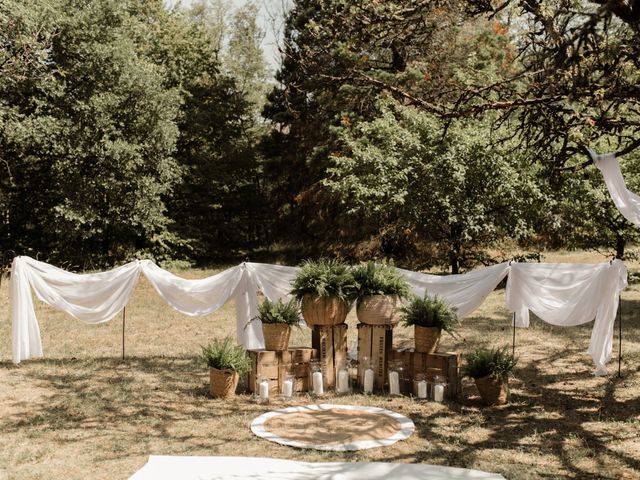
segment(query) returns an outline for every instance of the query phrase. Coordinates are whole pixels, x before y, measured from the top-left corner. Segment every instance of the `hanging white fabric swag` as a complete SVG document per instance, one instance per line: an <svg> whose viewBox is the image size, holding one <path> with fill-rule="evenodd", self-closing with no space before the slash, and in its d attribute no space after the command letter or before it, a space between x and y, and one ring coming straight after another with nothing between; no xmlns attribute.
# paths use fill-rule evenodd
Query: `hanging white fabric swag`
<svg viewBox="0 0 640 480"><path fill-rule="evenodd" d="M589 153L595 164L602 173L608 190L614 203L618 209L627 220L636 226L640 228L640 197L627 189L625 182L620 169L619 163L614 153L610 153L601 155L596 154L593 150L589 149Z"/></svg>

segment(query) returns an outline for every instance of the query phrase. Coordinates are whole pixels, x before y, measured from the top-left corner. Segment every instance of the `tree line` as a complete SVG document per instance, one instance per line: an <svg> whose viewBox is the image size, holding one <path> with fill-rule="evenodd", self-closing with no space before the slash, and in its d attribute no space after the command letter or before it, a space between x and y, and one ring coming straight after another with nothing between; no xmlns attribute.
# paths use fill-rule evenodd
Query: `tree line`
<svg viewBox="0 0 640 480"><path fill-rule="evenodd" d="M632 2L606 1L555 2L523 1L295 0L286 15L280 67L273 82L268 73L260 46L263 34L256 22L256 3L232 11L223 0L198 1L189 7L168 8L159 0L2 0L0 12L0 249L84 267L109 265L135 257L203 264L239 257L270 258L281 255L289 261L324 253L353 259L386 257L414 267L444 266L454 272L494 261L502 244L530 252L542 248L600 248L621 256L638 235L611 204L598 172L585 155L586 147L619 152L629 188L640 190L638 175L640 9Z"/></svg>

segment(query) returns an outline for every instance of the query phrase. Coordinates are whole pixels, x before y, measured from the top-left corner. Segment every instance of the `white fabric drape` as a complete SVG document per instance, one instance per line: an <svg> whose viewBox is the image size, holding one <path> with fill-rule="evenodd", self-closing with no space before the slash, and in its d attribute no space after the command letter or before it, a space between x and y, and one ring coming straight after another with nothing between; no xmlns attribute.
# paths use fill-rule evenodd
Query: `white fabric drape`
<svg viewBox="0 0 640 480"><path fill-rule="evenodd" d="M414 294L423 297L426 291L431 295L436 294L442 297L450 304L456 308L459 317L466 317L481 305L486 298L507 275L509 271L509 263L503 263L461 274L442 276L426 274L399 269L411 286Z"/></svg>
<svg viewBox="0 0 640 480"><path fill-rule="evenodd" d="M507 308L516 313L516 326L529 327L529 311L533 311L542 321L559 326L575 326L595 320L588 352L596 365L596 375L606 375L607 371L605 364L610 360L612 348L613 329L620 293L627 285L627 269L619 259L610 263L585 265L567 264L512 264L507 283L506 298Z"/></svg>
<svg viewBox="0 0 640 480"><path fill-rule="evenodd" d="M601 155L596 154L593 150L589 149L589 153L595 164L603 174L604 180L608 190L615 205L625 218L636 226L640 228L640 197L627 189L625 182L620 169L619 163L614 153L610 153Z"/></svg>

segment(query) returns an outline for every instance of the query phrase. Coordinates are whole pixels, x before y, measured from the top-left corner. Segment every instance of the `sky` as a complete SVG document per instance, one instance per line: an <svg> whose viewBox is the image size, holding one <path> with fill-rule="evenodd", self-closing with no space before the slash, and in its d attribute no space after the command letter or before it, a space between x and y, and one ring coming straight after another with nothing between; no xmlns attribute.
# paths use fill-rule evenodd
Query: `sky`
<svg viewBox="0 0 640 480"><path fill-rule="evenodd" d="M257 20L258 24L265 33L262 43L265 59L273 75L279 66L279 59L277 43L282 36L284 13L289 5L291 4L291 0L254 0L260 8L260 10ZM226 0L228 4L234 8L238 8L246 4L248 0ZM169 5L174 5L180 1L181 5L188 6L195 0L166 0L165 3Z"/></svg>

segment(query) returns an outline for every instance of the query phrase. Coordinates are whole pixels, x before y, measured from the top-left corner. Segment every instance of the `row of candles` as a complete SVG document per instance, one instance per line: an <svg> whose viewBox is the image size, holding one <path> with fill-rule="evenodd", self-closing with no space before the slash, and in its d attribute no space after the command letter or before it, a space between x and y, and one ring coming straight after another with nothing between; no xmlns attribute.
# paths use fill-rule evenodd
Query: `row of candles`
<svg viewBox="0 0 640 480"><path fill-rule="evenodd" d="M428 399L428 385L431 383L431 399L437 402L443 402L446 383L446 378L441 376L435 376L432 382L428 381L424 373L418 373L414 380L414 389L417 398L423 400ZM309 393L320 397L325 394L324 376L321 363L313 360L310 365ZM390 395L401 396L401 383L403 379L403 367L397 363L390 362L388 369L388 391ZM353 364L344 363L337 368L335 390L337 394L348 394L352 392L350 368ZM372 394L374 390L375 371L366 363L362 378L362 393L367 394ZM258 375L256 382L256 390L258 401L269 401L270 387L269 380ZM295 379L294 375L286 374L281 387L281 396L285 398L293 397Z"/></svg>

